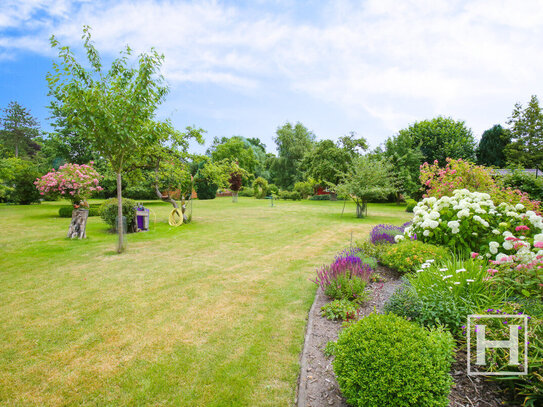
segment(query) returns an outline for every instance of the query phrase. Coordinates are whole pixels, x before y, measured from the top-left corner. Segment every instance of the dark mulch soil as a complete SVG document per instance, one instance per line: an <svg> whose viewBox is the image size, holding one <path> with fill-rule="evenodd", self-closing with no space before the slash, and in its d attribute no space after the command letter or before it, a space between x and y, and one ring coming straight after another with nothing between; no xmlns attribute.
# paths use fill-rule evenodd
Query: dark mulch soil
<svg viewBox="0 0 543 407"><path fill-rule="evenodd" d="M298 388L297 407L318 407L331 406L344 407L348 406L342 396L332 368L332 358L324 355L325 346L331 340L336 341L343 322L331 321L321 317L321 307L330 301L319 288L309 316L304 348L301 358L301 369ZM465 353L459 352L451 372L455 383L449 397L450 401L450 407L494 407L507 405L500 396L500 392L496 383L487 381L481 377L471 377L466 374L466 366ZM378 271L387 281L380 283L373 283L369 286L370 298L359 311L360 319L373 312L381 312L385 303L392 294L401 284L398 274L381 266Z"/></svg>

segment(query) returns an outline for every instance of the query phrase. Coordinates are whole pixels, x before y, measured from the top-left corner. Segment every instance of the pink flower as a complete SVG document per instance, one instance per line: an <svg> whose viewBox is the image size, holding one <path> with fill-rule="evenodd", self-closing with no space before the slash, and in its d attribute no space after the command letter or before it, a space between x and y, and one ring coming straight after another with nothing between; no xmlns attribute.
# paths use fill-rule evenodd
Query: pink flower
<svg viewBox="0 0 543 407"><path fill-rule="evenodd" d="M478 257L479 255L480 254L476 252L472 252L471 255L472 258L474 259Z"/></svg>
<svg viewBox="0 0 543 407"><path fill-rule="evenodd" d="M498 270L490 268L490 269L487 270L487 272L493 276L494 274L498 273Z"/></svg>
<svg viewBox="0 0 543 407"><path fill-rule="evenodd" d="M535 242L534 245L535 248L543 248L543 242L539 241L537 242Z"/></svg>

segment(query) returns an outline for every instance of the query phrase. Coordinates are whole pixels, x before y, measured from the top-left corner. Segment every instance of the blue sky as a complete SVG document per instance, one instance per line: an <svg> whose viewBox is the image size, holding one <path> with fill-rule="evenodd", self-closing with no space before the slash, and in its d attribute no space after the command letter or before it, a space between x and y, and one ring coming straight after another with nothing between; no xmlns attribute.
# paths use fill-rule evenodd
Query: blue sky
<svg viewBox="0 0 543 407"><path fill-rule="evenodd" d="M29 108L47 130L48 101L45 77L55 56L47 40L54 33L61 43L81 52L81 29L84 24L92 26L94 42L105 60L113 58L126 43L139 52L155 47L166 56L163 72L172 90L158 112L161 118L169 117L179 129L192 124L207 130L207 146L214 137L238 135L261 138L272 152L275 129L287 121L300 121L320 138L335 139L354 130L374 147L413 122L443 115L466 121L476 137L494 124L505 124L516 102L527 103L532 94L543 97L543 2L537 0L509 1L503 0L441 1L437 0L297 1L183 1L133 0L129 1L1 0L0 5L0 108L15 100Z"/></svg>

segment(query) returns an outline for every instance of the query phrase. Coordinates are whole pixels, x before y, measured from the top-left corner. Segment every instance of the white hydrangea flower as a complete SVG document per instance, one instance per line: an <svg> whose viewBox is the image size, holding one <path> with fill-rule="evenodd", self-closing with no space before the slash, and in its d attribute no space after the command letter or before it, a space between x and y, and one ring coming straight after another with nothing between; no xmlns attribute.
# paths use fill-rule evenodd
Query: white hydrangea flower
<svg viewBox="0 0 543 407"><path fill-rule="evenodd" d="M514 246L513 245L511 242L512 241L505 240L507 241L504 241L502 245L504 249L508 250L512 250Z"/></svg>
<svg viewBox="0 0 543 407"><path fill-rule="evenodd" d="M401 241L405 239L406 238L402 235L396 235L394 238L395 242L398 243Z"/></svg>
<svg viewBox="0 0 543 407"><path fill-rule="evenodd" d="M423 235L427 237L430 235L430 230L424 230Z"/></svg>
<svg viewBox="0 0 543 407"><path fill-rule="evenodd" d="M517 205L516 203L515 209L519 211L524 209L526 207L523 204L519 203Z"/></svg>

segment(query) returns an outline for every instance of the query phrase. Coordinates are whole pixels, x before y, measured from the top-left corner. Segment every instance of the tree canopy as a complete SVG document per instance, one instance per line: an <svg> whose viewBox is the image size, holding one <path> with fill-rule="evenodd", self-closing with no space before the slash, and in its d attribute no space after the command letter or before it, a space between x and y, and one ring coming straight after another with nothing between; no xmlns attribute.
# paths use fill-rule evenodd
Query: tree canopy
<svg viewBox="0 0 543 407"><path fill-rule="evenodd" d="M300 165L303 158L306 153L313 149L315 141L315 135L299 122L294 125L288 122L277 129L274 141L276 142L278 151L278 157L273 161L272 166L273 176L275 184L283 188L289 189L293 187L294 183L301 180L302 176L300 169Z"/></svg>
<svg viewBox="0 0 543 407"><path fill-rule="evenodd" d="M506 147L507 162L529 168L543 168L543 113L540 107L537 96L533 95L527 107L523 109L520 103L515 104L513 112L508 122L511 131L512 143Z"/></svg>
<svg viewBox="0 0 543 407"><path fill-rule="evenodd" d="M30 111L25 108L15 101L11 101L3 111L4 115L0 120L2 127L0 131L0 141L6 150L10 151L16 157L28 155L31 156L40 150L40 145L36 142L41 134L38 121L31 115Z"/></svg>
<svg viewBox="0 0 543 407"><path fill-rule="evenodd" d="M456 121L449 117L444 117L440 116L433 119L417 122L402 130L398 134L402 136L402 142L409 142L412 148L419 148L422 154L424 162L433 162L437 160L444 165L446 158L473 160L475 156L474 151L475 141L471 130L465 126L465 122L461 121Z"/></svg>
<svg viewBox="0 0 543 407"><path fill-rule="evenodd" d="M505 148L511 142L511 134L509 130L502 127L501 125L497 124L483 133L476 151L477 161L478 165L493 166L501 168L506 166Z"/></svg>

